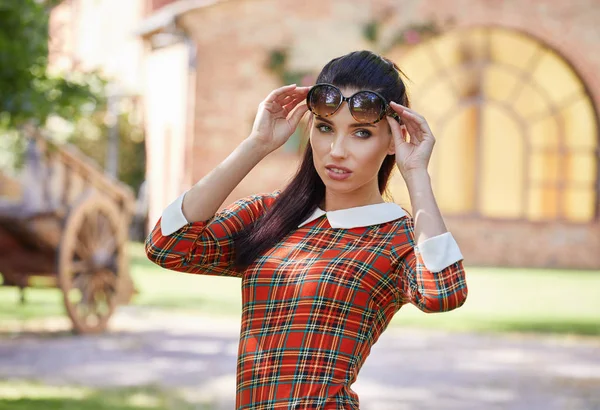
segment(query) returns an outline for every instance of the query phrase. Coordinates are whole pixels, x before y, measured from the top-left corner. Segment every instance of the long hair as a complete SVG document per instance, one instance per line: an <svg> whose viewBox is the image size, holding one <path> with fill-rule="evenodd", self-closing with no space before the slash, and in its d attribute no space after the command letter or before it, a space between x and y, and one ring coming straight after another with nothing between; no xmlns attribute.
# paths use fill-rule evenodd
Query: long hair
<svg viewBox="0 0 600 410"><path fill-rule="evenodd" d="M290 233L318 207L325 197L325 186L314 166L312 148L309 140L302 161L297 172L291 181L279 195L269 210L253 224L247 227L234 238L236 251L235 262L237 267L244 268L250 265L257 257L280 241ZM342 88L377 91L389 102L393 101L409 106L405 85L400 74L404 75L395 63L388 59L368 51L356 51L334 59L326 64L317 78L315 83L329 83ZM382 164L378 173L378 186L381 194L385 193L395 162L395 155L387 155Z"/></svg>

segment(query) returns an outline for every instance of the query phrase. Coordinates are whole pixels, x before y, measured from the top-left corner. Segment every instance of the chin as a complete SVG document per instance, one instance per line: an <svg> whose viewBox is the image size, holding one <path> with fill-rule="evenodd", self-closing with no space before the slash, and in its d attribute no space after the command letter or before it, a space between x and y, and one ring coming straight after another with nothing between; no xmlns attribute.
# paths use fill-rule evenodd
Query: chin
<svg viewBox="0 0 600 410"><path fill-rule="evenodd" d="M354 191L358 189L356 185L348 181L338 181L330 180L324 183L325 187L332 192L342 194L346 194Z"/></svg>

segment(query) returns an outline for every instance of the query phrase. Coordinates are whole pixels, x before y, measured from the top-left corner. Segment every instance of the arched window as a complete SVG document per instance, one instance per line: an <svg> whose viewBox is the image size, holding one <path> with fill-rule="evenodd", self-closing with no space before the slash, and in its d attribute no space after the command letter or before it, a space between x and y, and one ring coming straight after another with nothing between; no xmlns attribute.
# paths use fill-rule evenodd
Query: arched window
<svg viewBox="0 0 600 410"><path fill-rule="evenodd" d="M388 56L396 61L410 79L408 86L413 108L426 117L437 139L437 144L430 166L434 189L441 209L446 215L473 215L489 218L586 222L596 218L598 206L598 125L595 109L582 81L565 59L547 46L525 34L497 27L482 27L456 30L413 47L409 52ZM408 197L401 184L395 184L394 196Z"/></svg>

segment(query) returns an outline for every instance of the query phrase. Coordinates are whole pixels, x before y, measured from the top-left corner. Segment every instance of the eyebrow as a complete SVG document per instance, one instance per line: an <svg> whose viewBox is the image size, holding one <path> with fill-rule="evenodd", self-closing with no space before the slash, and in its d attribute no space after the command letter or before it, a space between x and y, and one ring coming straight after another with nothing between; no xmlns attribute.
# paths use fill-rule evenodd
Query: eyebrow
<svg viewBox="0 0 600 410"><path fill-rule="evenodd" d="M377 127L373 124L369 123L355 123L350 125L350 127L354 128L363 127L370 127L375 128ZM318 117L318 119L316 120L324 122L330 125L334 125L333 122L330 121L324 118Z"/></svg>

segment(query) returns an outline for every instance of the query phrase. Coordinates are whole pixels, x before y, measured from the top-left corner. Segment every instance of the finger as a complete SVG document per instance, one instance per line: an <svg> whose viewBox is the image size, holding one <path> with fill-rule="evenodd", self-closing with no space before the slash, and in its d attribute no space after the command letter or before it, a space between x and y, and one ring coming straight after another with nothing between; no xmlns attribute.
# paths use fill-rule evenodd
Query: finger
<svg viewBox="0 0 600 410"><path fill-rule="evenodd" d="M414 144L416 141L420 141L420 135L416 131L415 127L410 123L414 121L414 116L409 115L407 107L397 103L391 101L390 106L394 112L398 114L399 117L409 133L410 137L410 142Z"/></svg>
<svg viewBox="0 0 600 410"><path fill-rule="evenodd" d="M305 114L308 110L308 108L306 104L300 104L295 108L290 117L289 121L293 128L297 127L301 119Z"/></svg>
<svg viewBox="0 0 600 410"><path fill-rule="evenodd" d="M276 100L276 102L282 106L284 106L288 104L289 102L293 101L295 97L291 96L288 95L281 99Z"/></svg>
<svg viewBox="0 0 600 410"><path fill-rule="evenodd" d="M418 127L414 123L413 119L406 115L406 111L401 114L402 121L407 131L410 136L410 140L409 142L416 145L420 142L420 138L421 134Z"/></svg>
<svg viewBox="0 0 600 410"><path fill-rule="evenodd" d="M392 134L396 148L408 142L403 138L400 124L397 121L390 117L386 117L387 120L392 132Z"/></svg>
<svg viewBox="0 0 600 410"><path fill-rule="evenodd" d="M277 114L281 112L282 111L282 107L278 103L272 102L265 102L263 105L265 110L272 114Z"/></svg>
<svg viewBox="0 0 600 410"><path fill-rule="evenodd" d="M417 123L419 128L422 130L423 134L433 135L426 119L422 115L411 109L400 104L393 102L389 105L393 108L397 107L405 113L407 118L410 118L413 122Z"/></svg>
<svg viewBox="0 0 600 410"><path fill-rule="evenodd" d="M276 97L274 101L279 101L288 97L295 98L300 96L305 99L308 93L309 89L306 87L297 87L289 90L285 90L282 94L280 94Z"/></svg>
<svg viewBox="0 0 600 410"><path fill-rule="evenodd" d="M392 108L408 112L418 115L421 115L417 113L417 112L410 108L395 102L393 100L390 104L390 105Z"/></svg>
<svg viewBox="0 0 600 410"><path fill-rule="evenodd" d="M288 92L287 92L276 97L274 101L275 102L279 103L280 105L284 105L291 100L297 97L296 93L292 90Z"/></svg>
<svg viewBox="0 0 600 410"><path fill-rule="evenodd" d="M302 100L306 100L306 96L308 93L308 91L304 91L296 89L297 90L293 90L290 92L285 96L290 98L290 100L288 100L284 103L281 105L285 105L291 100L297 99L301 101ZM281 99L285 101L285 97ZM279 102L279 98L277 101Z"/></svg>
<svg viewBox="0 0 600 410"><path fill-rule="evenodd" d="M286 105L295 101L301 101L305 100L305 96L301 95L291 95L284 105Z"/></svg>
<svg viewBox="0 0 600 410"><path fill-rule="evenodd" d="M276 89L271 92L267 97L265 100L267 102L271 102L275 101L278 97L285 94L289 91L293 90L298 86L295 84L290 84L292 85L287 85Z"/></svg>
<svg viewBox="0 0 600 410"><path fill-rule="evenodd" d="M419 120L415 115L404 110L401 115L404 123L408 131L411 136L411 142L413 139L419 142L423 140L424 133L422 129L422 124Z"/></svg>
<svg viewBox="0 0 600 410"><path fill-rule="evenodd" d="M296 87L294 91L295 92L299 94L303 94L306 95L310 91L311 87Z"/></svg>
<svg viewBox="0 0 600 410"><path fill-rule="evenodd" d="M398 114L399 114L407 108L393 101L389 104L389 105L392 110Z"/></svg>
<svg viewBox="0 0 600 410"><path fill-rule="evenodd" d="M405 125L407 130L410 135L411 139L410 140L412 143L417 144L421 142L422 140L422 133L421 133L419 128L414 123L407 121L406 120Z"/></svg>
<svg viewBox="0 0 600 410"><path fill-rule="evenodd" d="M283 108L286 113L286 114L293 110L300 102L304 101L304 98L300 97L298 97L288 102Z"/></svg>
<svg viewBox="0 0 600 410"><path fill-rule="evenodd" d="M425 118L421 115L415 111L403 105L399 104L395 102L391 102L390 107L395 111L399 113L405 113L411 115L411 119L412 117L420 122L426 122Z"/></svg>

